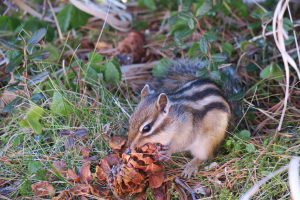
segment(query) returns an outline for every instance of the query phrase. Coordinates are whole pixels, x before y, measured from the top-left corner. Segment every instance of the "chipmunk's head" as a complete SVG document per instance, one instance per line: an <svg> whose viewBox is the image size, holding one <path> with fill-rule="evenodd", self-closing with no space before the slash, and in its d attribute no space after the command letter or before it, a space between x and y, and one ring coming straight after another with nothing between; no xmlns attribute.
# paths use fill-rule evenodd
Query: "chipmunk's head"
<svg viewBox="0 0 300 200"><path fill-rule="evenodd" d="M170 101L165 93L158 94L151 90L149 86L145 85L141 92L141 100L131 117L129 123L128 141L131 149L142 146L147 143L160 143L164 145L168 144L172 138L174 131L171 127L174 121L174 119L169 111L171 105Z"/></svg>

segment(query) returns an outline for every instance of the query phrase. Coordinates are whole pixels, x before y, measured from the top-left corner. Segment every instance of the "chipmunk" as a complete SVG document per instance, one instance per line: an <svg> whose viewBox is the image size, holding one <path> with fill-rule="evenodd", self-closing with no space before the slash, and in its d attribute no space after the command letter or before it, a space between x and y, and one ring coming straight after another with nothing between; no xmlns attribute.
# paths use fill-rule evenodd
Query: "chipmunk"
<svg viewBox="0 0 300 200"><path fill-rule="evenodd" d="M197 71L206 65L202 62L195 62L183 60L179 60L171 63L172 67L168 68L165 77L157 79L145 85L141 91L141 100L129 120L128 140L131 149L141 146L147 143L158 143L163 144L166 150L162 153L169 157L174 153L188 151L192 154L193 158L190 162L185 165L182 175L188 178L198 171L199 164L211 158L217 148L225 138L227 128L232 114L231 107L224 95L221 88L211 80L198 78L195 75Z"/></svg>

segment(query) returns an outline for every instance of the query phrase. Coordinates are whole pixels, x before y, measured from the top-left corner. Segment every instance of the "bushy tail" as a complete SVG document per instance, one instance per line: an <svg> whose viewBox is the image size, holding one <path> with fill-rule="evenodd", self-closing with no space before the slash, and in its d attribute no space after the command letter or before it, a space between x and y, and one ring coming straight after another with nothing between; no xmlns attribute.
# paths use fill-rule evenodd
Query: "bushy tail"
<svg viewBox="0 0 300 200"><path fill-rule="evenodd" d="M157 65L158 69L154 68L153 72L154 78L150 81L148 83L151 87L157 91L159 91L163 88L164 89L173 90L180 85L186 82L199 78L207 78L212 80L218 84L223 90L225 95L228 99L234 109L235 114L240 117L241 113L240 101L243 97L244 92L242 85L241 80L234 66L231 65L223 67L218 70L213 72L209 71L209 61L205 61L197 59L194 60L180 59L178 60L168 61L162 66Z"/></svg>
<svg viewBox="0 0 300 200"><path fill-rule="evenodd" d="M187 59L178 59L176 60L163 60L163 61L145 65L129 70L122 69L124 78L135 92L139 93L140 91L146 83L150 85L151 88L158 92L167 90L172 91L184 83L198 78L209 78L215 82L223 89L224 93L227 97L235 111L238 112L237 115L240 115L240 110L239 102L243 95L243 89L240 78L236 71L234 66L228 66L220 68L218 71L211 72L209 69L209 61L197 59L193 60Z"/></svg>

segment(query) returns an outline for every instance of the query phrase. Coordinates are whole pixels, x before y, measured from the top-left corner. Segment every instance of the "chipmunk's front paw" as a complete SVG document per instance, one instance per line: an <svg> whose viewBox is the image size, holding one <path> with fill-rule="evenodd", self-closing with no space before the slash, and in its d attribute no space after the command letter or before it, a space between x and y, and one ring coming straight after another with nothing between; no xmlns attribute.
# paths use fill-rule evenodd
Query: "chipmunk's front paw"
<svg viewBox="0 0 300 200"><path fill-rule="evenodd" d="M159 161L166 161L170 159L169 149L169 145L161 145L157 147L157 153L155 157L156 160Z"/></svg>
<svg viewBox="0 0 300 200"><path fill-rule="evenodd" d="M187 163L184 168L183 172L182 172L181 176L185 178L190 178L195 175L196 175L196 174L198 171L198 166L194 165L190 163Z"/></svg>
<svg viewBox="0 0 300 200"><path fill-rule="evenodd" d="M198 172L199 165L201 162L202 161L196 158L195 158L190 161L190 162L186 164L182 173L181 176L185 178L190 178Z"/></svg>

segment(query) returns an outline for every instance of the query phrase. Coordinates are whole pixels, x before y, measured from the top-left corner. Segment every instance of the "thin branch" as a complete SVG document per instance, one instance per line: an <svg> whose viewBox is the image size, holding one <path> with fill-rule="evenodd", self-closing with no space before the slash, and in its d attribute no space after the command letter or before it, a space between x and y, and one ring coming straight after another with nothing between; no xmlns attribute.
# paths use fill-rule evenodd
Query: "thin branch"
<svg viewBox="0 0 300 200"><path fill-rule="evenodd" d="M242 196L240 199L241 200L250 200L251 197L254 196L255 193L259 191L260 187L271 179L279 174L280 174L288 169L288 165L286 165L277 170L271 173L262 179L254 185L244 194Z"/></svg>
<svg viewBox="0 0 300 200"><path fill-rule="evenodd" d="M299 171L299 167L300 157L295 157L290 161L289 168L289 182L291 194L292 199L295 200L299 200L300 198L300 182Z"/></svg>

